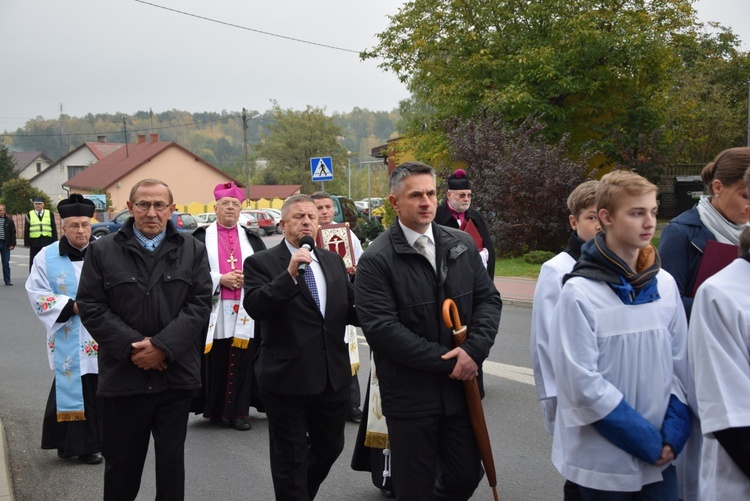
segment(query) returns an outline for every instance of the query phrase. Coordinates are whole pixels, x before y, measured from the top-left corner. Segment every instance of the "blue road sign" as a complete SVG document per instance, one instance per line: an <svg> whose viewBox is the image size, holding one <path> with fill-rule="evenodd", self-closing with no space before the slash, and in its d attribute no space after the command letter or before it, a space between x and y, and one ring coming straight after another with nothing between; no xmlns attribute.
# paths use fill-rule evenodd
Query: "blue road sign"
<svg viewBox="0 0 750 501"><path fill-rule="evenodd" d="M312 180L313 182L320 181L329 181L333 179L332 157L315 157L310 159L310 164Z"/></svg>

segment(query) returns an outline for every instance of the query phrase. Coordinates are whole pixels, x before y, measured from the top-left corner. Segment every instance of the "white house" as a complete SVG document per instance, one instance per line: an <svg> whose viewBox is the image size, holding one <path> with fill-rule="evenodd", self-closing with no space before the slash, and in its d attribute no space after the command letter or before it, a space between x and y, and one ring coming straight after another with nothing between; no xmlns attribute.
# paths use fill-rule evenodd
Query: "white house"
<svg viewBox="0 0 750 501"><path fill-rule="evenodd" d="M20 178L25 179L30 179L49 167L52 161L46 154L40 151L23 152L15 151L8 152L15 161L14 172L18 173Z"/></svg>
<svg viewBox="0 0 750 501"><path fill-rule="evenodd" d="M124 146L124 143L107 143L104 136L98 136L98 142L85 142L52 164L47 168L30 179L30 184L48 195L53 204L60 200L69 196L68 190L63 186L67 181L106 156Z"/></svg>

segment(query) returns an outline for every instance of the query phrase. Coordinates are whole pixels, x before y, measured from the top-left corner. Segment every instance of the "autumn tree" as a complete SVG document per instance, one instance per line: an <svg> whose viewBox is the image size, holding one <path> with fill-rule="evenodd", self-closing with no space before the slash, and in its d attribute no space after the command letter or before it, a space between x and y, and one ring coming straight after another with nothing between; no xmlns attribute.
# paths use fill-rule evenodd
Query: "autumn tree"
<svg viewBox="0 0 750 501"><path fill-rule="evenodd" d="M408 135L418 135L414 145L424 159L427 147L443 148L441 121L451 117L467 117L482 107L501 113L507 121L518 124L529 116L538 116L545 125L544 136L553 144L567 134L572 153L579 156L591 149L606 151L610 163L618 162L612 144L614 132L633 149L639 141L664 127L675 101L673 89L686 64L684 60L701 36L711 40L716 36L703 34L690 0L576 0L547 0L543 2L460 0L411 0L392 17L389 27L378 35L378 44L361 57L380 59L380 67L397 75L412 91L413 100L402 109ZM719 68L732 62L718 58L714 64ZM696 51L699 60L711 53ZM664 141L676 137L665 132ZM690 65L700 72L700 65Z"/></svg>
<svg viewBox="0 0 750 501"><path fill-rule="evenodd" d="M516 256L531 250L560 251L568 240L570 233L566 203L568 195L584 178L584 167L582 163L569 160L567 138L563 137L556 145L549 145L543 134L545 125L536 118L527 118L518 127L509 125L503 117L485 109L467 119L454 119L444 122L453 159L465 163L473 184L473 196L472 205L486 215L493 242L499 256Z"/></svg>
<svg viewBox="0 0 750 501"><path fill-rule="evenodd" d="M272 112L274 122L268 125L268 133L263 133L261 141L255 148L255 155L268 161L268 167L259 174L262 184L302 184L304 193L310 193L320 188L318 184L311 181L310 158L319 157L332 157L334 172L334 180L325 184L326 191L339 194L345 193L346 179L345 173L347 162L346 150L339 144L338 139L342 130L334 123L332 118L326 116L323 109L308 106L303 111L284 110L275 102Z"/></svg>

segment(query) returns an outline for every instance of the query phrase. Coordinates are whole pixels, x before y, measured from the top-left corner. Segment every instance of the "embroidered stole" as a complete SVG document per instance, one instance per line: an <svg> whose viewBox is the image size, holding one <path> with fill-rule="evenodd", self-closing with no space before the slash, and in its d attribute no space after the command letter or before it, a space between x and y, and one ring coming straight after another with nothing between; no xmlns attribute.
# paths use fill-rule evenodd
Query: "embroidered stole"
<svg viewBox="0 0 750 501"><path fill-rule="evenodd" d="M254 335L254 321L247 313L244 307L244 287L240 294L239 303L236 314L225 316L224 321L236 321L232 343L232 347L243 349L248 349L250 340ZM209 325L206 333L204 353L209 353L212 347L218 316L224 314L221 297L221 288L217 279L214 285L219 292L212 297L212 308L209 320ZM217 225L214 223L206 228L205 241L209 264L212 274L219 274L220 267L219 258L219 245ZM238 239L243 260L255 253L246 236L243 229L238 226ZM239 263L239 269L242 270L242 263Z"/></svg>
<svg viewBox="0 0 750 501"><path fill-rule="evenodd" d="M54 333L54 358L57 412L57 422L85 420L80 361L80 334L81 324L79 315L73 315L68 322ZM45 248L46 269L51 288L54 293L61 293L72 298L76 297L78 284L75 271L68 257L60 256L58 244Z"/></svg>
<svg viewBox="0 0 750 501"><path fill-rule="evenodd" d="M386 419L382 411L382 402L379 387L379 383L374 358L371 353L371 365L368 409L365 440L364 444L368 447L385 449L389 448L389 439Z"/></svg>

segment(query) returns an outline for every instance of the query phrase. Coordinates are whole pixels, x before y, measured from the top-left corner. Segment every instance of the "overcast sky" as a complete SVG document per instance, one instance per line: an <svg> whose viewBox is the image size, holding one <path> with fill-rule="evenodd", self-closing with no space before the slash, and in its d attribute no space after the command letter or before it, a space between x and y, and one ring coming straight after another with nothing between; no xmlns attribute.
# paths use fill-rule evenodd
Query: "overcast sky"
<svg viewBox="0 0 750 501"><path fill-rule="evenodd" d="M241 29L181 14L134 0L0 0L0 50L2 65L0 76L0 130L13 130L34 117L56 118L62 105L63 113L76 117L91 113L133 113L151 108L155 112L177 109L194 112L207 111L269 110L276 99L282 108L304 109L306 104L327 109L327 113L351 111L354 107L388 111L397 107L399 100L409 97L406 89L393 74L378 69L376 60L360 61L357 52L375 45L375 35L388 27L387 15L396 13L402 0L147 0L154 4L248 28ZM696 4L701 21L717 20L739 34L745 50L750 50L750 0L700 0ZM262 34L251 29L336 47L334 49Z"/></svg>

